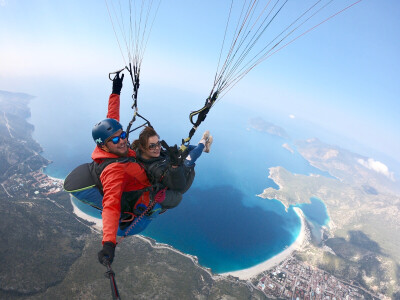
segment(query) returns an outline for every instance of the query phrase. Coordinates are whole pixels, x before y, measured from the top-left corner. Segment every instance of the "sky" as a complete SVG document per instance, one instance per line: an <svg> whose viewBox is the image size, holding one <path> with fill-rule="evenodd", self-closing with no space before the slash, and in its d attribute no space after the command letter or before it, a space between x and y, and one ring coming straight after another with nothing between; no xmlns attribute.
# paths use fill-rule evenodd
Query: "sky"
<svg viewBox="0 0 400 300"><path fill-rule="evenodd" d="M272 56L255 68L218 102L218 106L235 105L249 109L262 116L263 111L273 112L282 119L282 124L291 120L308 122L310 127L321 128L335 136L346 146L389 165L393 162L400 164L400 86L398 82L400 66L400 2L396 0L364 0L325 23ZM9 0L0 0L0 90L29 93L38 97L57 87L60 97L52 105L66 106L67 95L72 89L94 107L99 95L109 93L110 85L107 77L109 72L122 68L124 63L112 26L105 1ZM171 97L182 99L189 94L195 98L184 103L192 110L200 108L211 89L223 37L230 1L226 0L214 1L169 0L161 2L153 27L143 60L141 79L143 89L165 89L165 93L177 93ZM336 0L337 7L344 7L356 1Z"/></svg>

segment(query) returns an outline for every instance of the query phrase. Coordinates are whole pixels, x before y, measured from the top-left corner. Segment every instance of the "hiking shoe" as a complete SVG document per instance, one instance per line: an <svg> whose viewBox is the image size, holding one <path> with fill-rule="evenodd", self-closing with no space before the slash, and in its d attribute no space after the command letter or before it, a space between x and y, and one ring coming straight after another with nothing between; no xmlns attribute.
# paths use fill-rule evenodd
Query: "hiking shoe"
<svg viewBox="0 0 400 300"><path fill-rule="evenodd" d="M203 138L206 142L207 141L210 135L210 134L209 130L207 130L203 133L202 140Z"/></svg>
<svg viewBox="0 0 400 300"><path fill-rule="evenodd" d="M210 135L206 141L205 146L203 150L204 152L209 153L211 145L212 145L213 141L213 137L211 136Z"/></svg>
<svg viewBox="0 0 400 300"><path fill-rule="evenodd" d="M210 134L209 130L206 130L203 134L203 135L200 141L198 142L203 144L206 145L206 143L210 135Z"/></svg>

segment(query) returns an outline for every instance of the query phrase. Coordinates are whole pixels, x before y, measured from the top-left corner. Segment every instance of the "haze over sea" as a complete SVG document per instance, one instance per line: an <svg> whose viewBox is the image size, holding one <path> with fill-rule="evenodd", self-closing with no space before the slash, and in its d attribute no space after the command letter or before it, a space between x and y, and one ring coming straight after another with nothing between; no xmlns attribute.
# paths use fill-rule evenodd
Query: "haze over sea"
<svg viewBox="0 0 400 300"><path fill-rule="evenodd" d="M296 152L291 140L250 129L249 122L251 118L260 117L285 128L291 138L310 137L304 132L298 132L299 128L288 118L284 121L270 112L245 111L241 108L232 106L224 99L214 107L191 141L196 144L204 130L209 129L214 137L214 143L209 154L204 153L197 163L195 181L179 206L156 218L143 234L155 239L159 242L169 244L183 252L198 256L200 265L208 267L218 273L244 269L262 262L282 251L296 239L300 229L300 220L291 207L286 213L283 205L279 202L266 200L256 196L268 187L278 188L275 183L268 178L268 167L282 166L292 172L299 174L315 174L328 175L313 167ZM44 150L43 156L54 162L44 171L52 177L63 178L79 164L89 162L94 143L91 137L91 129L94 123L105 118L109 89L94 94L93 98L97 97L98 106L93 107L93 99L87 102L76 98L73 91L64 93L60 96L55 88L53 92L44 97L38 97L32 100L30 104L32 115L30 121L35 127L34 137L42 146ZM201 99L189 100L194 96L184 93L180 99L169 99L164 95L157 95L156 89L143 95L143 102L139 104L143 115L148 117L162 138L170 144L180 143L181 138L185 137L191 127L187 117L191 110L199 109L205 101ZM304 209L306 217L323 226L327 219L325 207L317 201L313 201L313 209ZM122 93L121 122L125 127L131 116L130 95ZM145 99L163 99L153 103L153 110ZM88 214L99 213L88 210L86 205L78 206ZM287 142L295 152L293 153L281 146ZM131 139L137 136L136 132L131 134ZM318 219L321 214L326 217Z"/></svg>

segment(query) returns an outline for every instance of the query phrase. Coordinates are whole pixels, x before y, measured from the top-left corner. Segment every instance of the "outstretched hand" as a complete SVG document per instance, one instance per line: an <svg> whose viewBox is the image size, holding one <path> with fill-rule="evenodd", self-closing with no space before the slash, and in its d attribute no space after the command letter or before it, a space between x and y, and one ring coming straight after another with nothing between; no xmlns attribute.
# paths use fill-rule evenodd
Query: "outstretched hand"
<svg viewBox="0 0 400 300"><path fill-rule="evenodd" d="M116 94L120 95L121 90L123 85L122 83L124 78L124 76L123 72L121 77L118 75L121 73L117 72L113 80L112 93L112 94Z"/></svg>

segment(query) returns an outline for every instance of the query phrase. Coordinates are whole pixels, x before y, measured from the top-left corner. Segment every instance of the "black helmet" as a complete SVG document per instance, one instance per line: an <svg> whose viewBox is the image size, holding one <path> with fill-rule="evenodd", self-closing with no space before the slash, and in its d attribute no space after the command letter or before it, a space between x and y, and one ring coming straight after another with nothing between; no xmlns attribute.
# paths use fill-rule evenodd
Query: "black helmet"
<svg viewBox="0 0 400 300"><path fill-rule="evenodd" d="M123 129L122 125L116 120L114 119L109 118L101 121L94 126L92 130L92 136L95 142L98 146L104 145L105 141L115 133L119 130Z"/></svg>

